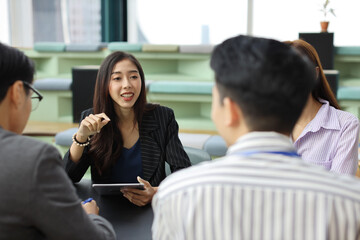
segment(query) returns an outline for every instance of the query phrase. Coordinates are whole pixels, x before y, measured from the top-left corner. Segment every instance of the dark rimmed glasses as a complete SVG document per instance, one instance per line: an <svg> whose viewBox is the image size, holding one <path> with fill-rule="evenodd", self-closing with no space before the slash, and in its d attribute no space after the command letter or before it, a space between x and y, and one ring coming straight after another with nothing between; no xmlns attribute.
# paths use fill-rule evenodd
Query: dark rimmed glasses
<svg viewBox="0 0 360 240"><path fill-rule="evenodd" d="M32 90L33 93L31 97L32 105L32 111L36 110L39 104L39 103L43 98L42 94L37 90L30 84L27 82L23 81L23 84L28 88L31 90Z"/></svg>

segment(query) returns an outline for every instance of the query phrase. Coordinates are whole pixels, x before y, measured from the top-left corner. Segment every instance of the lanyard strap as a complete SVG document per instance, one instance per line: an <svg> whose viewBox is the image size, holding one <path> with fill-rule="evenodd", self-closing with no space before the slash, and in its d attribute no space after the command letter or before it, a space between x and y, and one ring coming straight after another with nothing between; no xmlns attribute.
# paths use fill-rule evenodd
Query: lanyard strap
<svg viewBox="0 0 360 240"><path fill-rule="evenodd" d="M271 154L275 154L282 155L290 157L300 157L300 156L297 152L293 151L288 152L284 151L243 151L245 152L241 152L235 153L236 155L249 156L256 154L262 154L260 153Z"/></svg>

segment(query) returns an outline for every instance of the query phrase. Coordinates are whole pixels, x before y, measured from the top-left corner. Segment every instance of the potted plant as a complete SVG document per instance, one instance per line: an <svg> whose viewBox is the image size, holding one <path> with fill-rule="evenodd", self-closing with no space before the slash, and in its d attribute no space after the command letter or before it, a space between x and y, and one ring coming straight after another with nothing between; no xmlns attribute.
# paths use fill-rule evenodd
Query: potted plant
<svg viewBox="0 0 360 240"><path fill-rule="evenodd" d="M330 0L325 0L324 4L323 4L321 9L320 10L324 15L324 20L320 22L321 28L321 32L327 32L328 27L329 23L329 21L327 19L328 14L331 14L336 17L334 10L334 9L329 7Z"/></svg>

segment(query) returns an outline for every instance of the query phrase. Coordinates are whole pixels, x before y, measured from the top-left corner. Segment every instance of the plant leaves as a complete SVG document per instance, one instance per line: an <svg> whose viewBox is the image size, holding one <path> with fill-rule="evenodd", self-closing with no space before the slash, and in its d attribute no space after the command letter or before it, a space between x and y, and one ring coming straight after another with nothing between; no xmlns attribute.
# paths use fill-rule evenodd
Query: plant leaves
<svg viewBox="0 0 360 240"><path fill-rule="evenodd" d="M330 8L332 9L329 10L330 12L331 13L336 17L334 10L335 9Z"/></svg>

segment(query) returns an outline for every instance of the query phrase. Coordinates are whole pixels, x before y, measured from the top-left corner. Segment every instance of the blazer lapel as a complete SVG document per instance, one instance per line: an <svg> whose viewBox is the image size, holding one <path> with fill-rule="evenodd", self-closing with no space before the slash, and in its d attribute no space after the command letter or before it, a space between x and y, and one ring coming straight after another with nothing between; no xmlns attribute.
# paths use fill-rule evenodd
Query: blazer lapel
<svg viewBox="0 0 360 240"><path fill-rule="evenodd" d="M157 129L159 129L159 125L153 115L149 115L145 114L143 118L140 128L141 150L142 164L143 172L143 176L145 180L149 181L158 167L160 161L162 149L161 151L161 145L158 140L157 133Z"/></svg>

